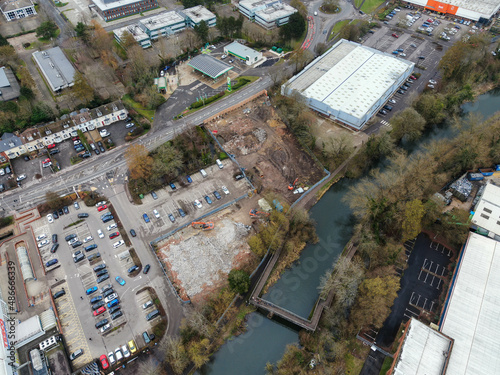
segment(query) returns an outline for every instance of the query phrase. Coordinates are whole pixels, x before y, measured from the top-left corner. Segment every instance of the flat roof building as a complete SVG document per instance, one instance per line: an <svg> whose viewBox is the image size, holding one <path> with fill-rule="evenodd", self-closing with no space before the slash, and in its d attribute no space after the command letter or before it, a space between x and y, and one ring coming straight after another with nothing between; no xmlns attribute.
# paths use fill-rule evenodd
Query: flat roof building
<svg viewBox="0 0 500 375"><path fill-rule="evenodd" d="M60 47L55 47L47 50L34 52L32 55L34 59L41 71L46 81L54 92L58 91L67 87L70 87L74 85L74 80L75 70L70 61L66 57Z"/></svg>
<svg viewBox="0 0 500 375"><path fill-rule="evenodd" d="M304 98L310 108L354 130L360 130L371 117L375 115L384 104L413 72L414 63L362 45L342 39L322 55L318 57L301 72L290 79L281 89L282 94L288 96L298 93Z"/></svg>
<svg viewBox="0 0 500 375"><path fill-rule="evenodd" d="M257 51L251 48L245 46L237 42L233 42L228 45L224 47L224 53L234 56L245 62L248 65L253 65L263 59L262 52Z"/></svg>
<svg viewBox="0 0 500 375"><path fill-rule="evenodd" d="M442 333L424 324L413 318L407 321L404 335L401 339L401 343L395 356L392 368L390 374L395 375L418 375L422 374L431 375L443 375L448 364L449 356L453 346L453 340Z"/></svg>
<svg viewBox="0 0 500 375"><path fill-rule="evenodd" d="M157 8L158 4L157 0L92 0L93 3L97 12L106 22L138 13Z"/></svg>
<svg viewBox="0 0 500 375"><path fill-rule="evenodd" d="M482 195L474 210L474 215L471 223L486 232L489 237L500 241L500 188L492 183L488 183L485 187Z"/></svg>
<svg viewBox="0 0 500 375"><path fill-rule="evenodd" d="M120 43L122 43L122 38L124 37L124 33L130 33L138 44L143 48L148 48L152 46L150 37L137 25L130 25L113 30L114 38Z"/></svg>
<svg viewBox="0 0 500 375"><path fill-rule="evenodd" d="M239 2L238 8L243 15L267 29L270 29L281 26L288 23L290 15L298 11L289 5L279 0L261 0L257 1L253 0L244 0Z"/></svg>
<svg viewBox="0 0 500 375"><path fill-rule="evenodd" d="M31 0L2 0L0 3L0 9L7 21L11 21L16 19L20 19L35 15L37 14L35 8L35 6Z"/></svg>
<svg viewBox="0 0 500 375"><path fill-rule="evenodd" d="M184 17L180 15L175 11L171 11L164 13L160 14L140 20L138 26L152 39L157 39L162 36L167 36L172 35L181 31L185 29L186 25Z"/></svg>
<svg viewBox="0 0 500 375"><path fill-rule="evenodd" d="M194 7L185 9L178 12L185 16L186 26L190 28L193 28L201 23L201 21L205 21L208 27L212 27L216 26L216 15L204 7L200 5Z"/></svg>
<svg viewBox="0 0 500 375"><path fill-rule="evenodd" d="M406 0L406 3L419 6L425 9L451 15L460 18L476 21L483 19L485 20L489 20L500 10L500 0L444 0L440 1L432 0Z"/></svg>
<svg viewBox="0 0 500 375"><path fill-rule="evenodd" d="M0 67L0 101L6 101L15 99L20 96L20 87L14 74L11 69L4 67Z"/></svg>
<svg viewBox="0 0 500 375"><path fill-rule="evenodd" d="M500 365L500 342L497 337L500 329L500 300L499 296L500 284L500 242L494 240L476 233L470 233L458 260L445 302L439 325L439 331L454 341L451 350L447 350L444 342L439 347L434 339L430 341L428 336L424 334L413 336L411 340L405 340L401 349L401 355L396 356L391 374L406 375L416 374L414 368L402 364L414 365L422 363L422 371L417 374L476 375L489 375L499 373ZM408 353L408 357L404 363L403 353ZM443 366L445 359L447 363ZM423 364L433 364L429 366Z"/></svg>

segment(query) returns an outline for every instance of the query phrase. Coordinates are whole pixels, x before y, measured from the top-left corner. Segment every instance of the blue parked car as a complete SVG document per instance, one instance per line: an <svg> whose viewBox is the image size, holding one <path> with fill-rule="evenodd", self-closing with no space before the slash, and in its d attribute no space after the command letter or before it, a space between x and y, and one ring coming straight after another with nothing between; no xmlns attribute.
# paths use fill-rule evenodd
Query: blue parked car
<svg viewBox="0 0 500 375"><path fill-rule="evenodd" d="M116 276L115 280L121 285L122 285L122 286L126 284L125 280L123 280L120 276Z"/></svg>
<svg viewBox="0 0 500 375"><path fill-rule="evenodd" d="M176 187L174 183L172 182L169 184L172 190L176 190Z"/></svg>
<svg viewBox="0 0 500 375"><path fill-rule="evenodd" d="M218 191L214 191L213 193L216 199L219 200L221 199L221 196L219 192Z"/></svg>
<svg viewBox="0 0 500 375"><path fill-rule="evenodd" d="M150 220L147 214L145 213L143 214L143 218L145 222L145 223L149 223L150 221Z"/></svg>
<svg viewBox="0 0 500 375"><path fill-rule="evenodd" d="M53 259L49 260L46 264L46 267L49 267L58 263L58 259Z"/></svg>
<svg viewBox="0 0 500 375"><path fill-rule="evenodd" d="M93 286L95 287L92 287L86 290L86 294L89 295L93 293L98 290L97 286Z"/></svg>
<svg viewBox="0 0 500 375"><path fill-rule="evenodd" d="M119 303L119 299L117 298L111 301L107 304L107 307L110 308L118 304Z"/></svg>
<svg viewBox="0 0 500 375"><path fill-rule="evenodd" d="M192 178L188 175L186 175L186 178L188 183L192 183Z"/></svg>
<svg viewBox="0 0 500 375"><path fill-rule="evenodd" d="M185 217L186 215L184 211L180 208L178 210L179 214L181 217Z"/></svg>
<svg viewBox="0 0 500 375"><path fill-rule="evenodd" d="M169 219L173 224L175 222L175 218L172 214L168 214Z"/></svg>
<svg viewBox="0 0 500 375"><path fill-rule="evenodd" d="M93 245L90 245L86 247L85 246L85 250L86 252L96 249L98 246L95 244L91 244Z"/></svg>
<svg viewBox="0 0 500 375"><path fill-rule="evenodd" d="M95 296L97 297L93 297L90 301L91 304L93 304L102 300L102 296Z"/></svg>
<svg viewBox="0 0 500 375"><path fill-rule="evenodd" d="M206 201L208 204L212 204L212 202L209 196L207 195L204 197Z"/></svg>

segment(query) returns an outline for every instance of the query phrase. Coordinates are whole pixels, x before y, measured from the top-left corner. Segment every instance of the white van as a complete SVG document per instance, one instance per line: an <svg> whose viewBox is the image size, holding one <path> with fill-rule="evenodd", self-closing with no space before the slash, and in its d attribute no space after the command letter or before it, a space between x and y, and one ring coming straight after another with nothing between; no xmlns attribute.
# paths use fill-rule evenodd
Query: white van
<svg viewBox="0 0 500 375"><path fill-rule="evenodd" d="M204 169L200 169L200 173L204 179L205 178L208 176L208 175Z"/></svg>
<svg viewBox="0 0 500 375"><path fill-rule="evenodd" d="M223 165L221 161L218 159L217 158L216 162L219 168L222 169L223 169Z"/></svg>

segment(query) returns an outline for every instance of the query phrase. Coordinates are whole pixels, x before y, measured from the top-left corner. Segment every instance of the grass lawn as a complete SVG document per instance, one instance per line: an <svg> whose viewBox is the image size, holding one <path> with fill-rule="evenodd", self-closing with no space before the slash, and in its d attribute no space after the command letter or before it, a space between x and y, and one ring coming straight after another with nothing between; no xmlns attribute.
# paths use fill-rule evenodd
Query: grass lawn
<svg viewBox="0 0 500 375"><path fill-rule="evenodd" d="M361 8L362 11L368 14L370 14L378 7L385 2L381 0L365 0L365 1L362 7Z"/></svg>
<svg viewBox="0 0 500 375"><path fill-rule="evenodd" d="M333 26L333 27L328 39L329 40L333 39L346 24L350 22L350 20L343 20L338 22Z"/></svg>
<svg viewBox="0 0 500 375"><path fill-rule="evenodd" d="M394 359L388 356L387 356L384 361L381 369L379 375L385 375L390 368L392 364L393 360Z"/></svg>
<svg viewBox="0 0 500 375"><path fill-rule="evenodd" d="M353 375L358 375L361 371L362 368L364 364L364 361L359 359L358 358L351 355L352 354L347 354L345 357L346 370L346 374Z"/></svg>
<svg viewBox="0 0 500 375"><path fill-rule="evenodd" d="M361 4L363 1L364 0L355 0L354 2L354 6L357 8L359 8Z"/></svg>
<svg viewBox="0 0 500 375"><path fill-rule="evenodd" d="M127 94L122 97L122 100L135 110L150 122L152 122L155 114L155 110L150 110L143 108L140 104L136 102Z"/></svg>

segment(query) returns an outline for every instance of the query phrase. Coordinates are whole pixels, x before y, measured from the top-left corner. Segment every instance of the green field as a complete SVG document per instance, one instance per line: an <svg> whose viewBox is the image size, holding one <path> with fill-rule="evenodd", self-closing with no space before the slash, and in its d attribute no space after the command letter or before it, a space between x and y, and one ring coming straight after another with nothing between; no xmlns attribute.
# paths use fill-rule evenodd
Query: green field
<svg viewBox="0 0 500 375"><path fill-rule="evenodd" d="M362 11L368 14L370 14L379 6L385 2L382 0L365 0L361 8ZM361 5L362 0L356 0L356 7L358 7L360 3Z"/></svg>
<svg viewBox="0 0 500 375"><path fill-rule="evenodd" d="M350 22L350 20L343 20L338 22L333 26L333 27L328 39L329 40L333 39L346 24Z"/></svg>

